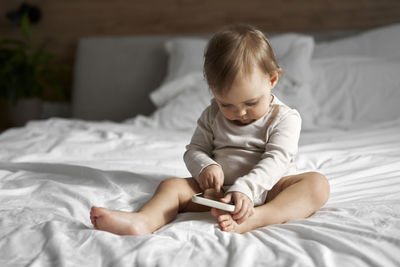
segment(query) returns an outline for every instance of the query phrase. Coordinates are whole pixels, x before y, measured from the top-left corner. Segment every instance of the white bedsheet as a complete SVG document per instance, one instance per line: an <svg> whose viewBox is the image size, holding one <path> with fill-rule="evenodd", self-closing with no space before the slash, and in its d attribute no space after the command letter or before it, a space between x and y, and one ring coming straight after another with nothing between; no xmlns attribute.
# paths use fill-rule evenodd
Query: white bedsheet
<svg viewBox="0 0 400 267"><path fill-rule="evenodd" d="M136 210L150 197L161 180L171 176L189 176L182 159L185 146L189 141L192 133L150 128L138 128L130 125L105 122L97 123L74 120L52 119L30 123L25 128L12 129L0 135L0 266L196 266L400 266L400 120L382 124L369 128L350 130L328 129L302 133L301 142L297 163L300 171L317 170L326 175L331 184L331 196L327 204L309 218L266 227L242 235L222 232L217 226L215 219L208 213L188 213L178 215L176 220L152 234L138 237L128 236L123 237L92 229L89 217L89 209L93 205L128 211Z"/></svg>

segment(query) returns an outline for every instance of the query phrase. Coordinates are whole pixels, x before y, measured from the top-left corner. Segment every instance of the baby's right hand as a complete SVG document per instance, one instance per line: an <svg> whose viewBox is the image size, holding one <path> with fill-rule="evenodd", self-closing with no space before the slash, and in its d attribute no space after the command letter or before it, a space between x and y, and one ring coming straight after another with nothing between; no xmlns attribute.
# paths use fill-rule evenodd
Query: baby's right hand
<svg viewBox="0 0 400 267"><path fill-rule="evenodd" d="M203 191L209 188L211 188L215 189L218 194L224 182L224 174L222 168L218 165L212 164L203 169L196 180L199 182L200 187Z"/></svg>

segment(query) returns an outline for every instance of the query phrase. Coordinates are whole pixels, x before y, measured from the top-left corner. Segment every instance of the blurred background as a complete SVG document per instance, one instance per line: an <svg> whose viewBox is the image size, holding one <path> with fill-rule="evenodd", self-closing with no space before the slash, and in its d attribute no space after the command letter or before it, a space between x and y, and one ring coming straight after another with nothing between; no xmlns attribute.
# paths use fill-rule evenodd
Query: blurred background
<svg viewBox="0 0 400 267"><path fill-rule="evenodd" d="M228 24L235 23L247 23L252 24L267 32L311 32L331 30L360 30L400 22L400 0L394 0L245 0L113 0L45 0L29 1L1 0L0 5L0 68L0 131L10 127L23 125L26 120L53 117L68 117L72 91L73 69L77 42L80 38L89 36L170 34L175 35L188 34L211 33Z"/></svg>

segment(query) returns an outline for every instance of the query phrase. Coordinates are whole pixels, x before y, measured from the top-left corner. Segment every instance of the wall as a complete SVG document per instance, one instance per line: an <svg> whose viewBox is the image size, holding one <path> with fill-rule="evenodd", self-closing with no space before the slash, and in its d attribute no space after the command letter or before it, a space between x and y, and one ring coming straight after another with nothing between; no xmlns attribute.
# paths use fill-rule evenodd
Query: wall
<svg viewBox="0 0 400 267"><path fill-rule="evenodd" d="M42 21L33 27L37 39L52 38L50 49L58 54L60 61L72 63L76 42L81 37L92 35L109 35L190 33L211 32L226 24L237 22L244 22L256 25L266 31L310 31L334 29L362 29L396 22L400 22L400 1L395 0L288 0L153 0L40 0L32 0L27 3L38 5L42 9L43 15ZM0 21L0 36L16 36L18 32L15 26L1 16ZM1 0L0 5L1 13L17 8L20 2L13 0Z"/></svg>

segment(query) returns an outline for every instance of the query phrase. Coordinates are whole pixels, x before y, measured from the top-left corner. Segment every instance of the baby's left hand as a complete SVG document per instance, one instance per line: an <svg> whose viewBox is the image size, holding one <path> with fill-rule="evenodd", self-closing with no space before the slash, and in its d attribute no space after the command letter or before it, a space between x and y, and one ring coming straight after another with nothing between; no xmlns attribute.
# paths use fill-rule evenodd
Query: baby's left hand
<svg viewBox="0 0 400 267"><path fill-rule="evenodd" d="M254 214L254 210L253 203L249 198L248 196L242 193L238 192L230 192L223 198L221 198L221 201L225 203L230 203L232 199L233 198L235 205L235 209L232 213L232 218L239 224L240 224L246 220L246 219Z"/></svg>

